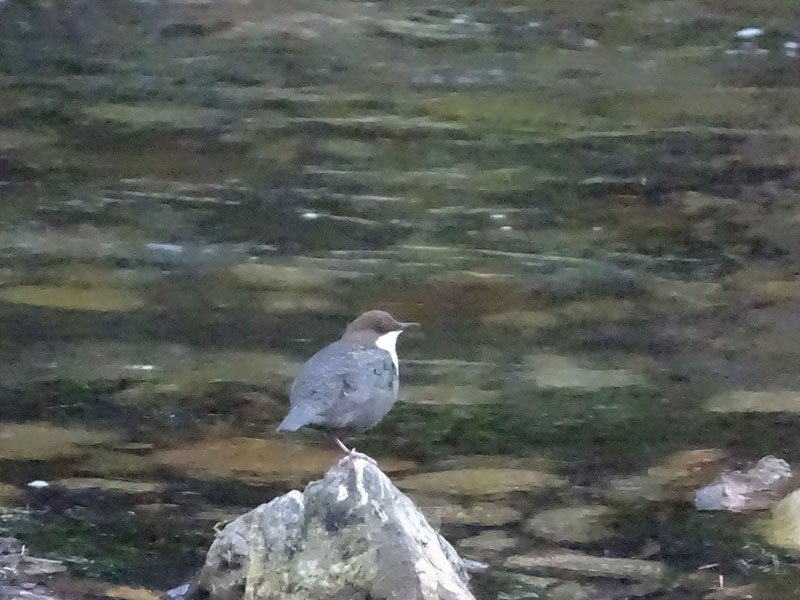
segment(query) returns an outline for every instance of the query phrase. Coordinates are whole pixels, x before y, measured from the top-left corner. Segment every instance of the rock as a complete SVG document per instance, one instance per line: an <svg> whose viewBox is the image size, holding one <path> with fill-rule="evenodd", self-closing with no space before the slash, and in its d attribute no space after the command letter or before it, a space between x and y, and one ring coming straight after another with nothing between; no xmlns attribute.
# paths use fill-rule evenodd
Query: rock
<svg viewBox="0 0 800 600"><path fill-rule="evenodd" d="M498 495L518 491L527 491L560 486L564 484L564 480L550 473L530 470L498 468L473 468L415 474L401 480L397 485L403 489L425 493L447 493L452 495L471 496Z"/></svg>
<svg viewBox="0 0 800 600"><path fill-rule="evenodd" d="M796 550L800 549L800 490L795 490L784 498L773 507L771 517L761 524L762 532L767 541L771 544L784 548Z"/></svg>
<svg viewBox="0 0 800 600"><path fill-rule="evenodd" d="M94 450L78 463L76 470L83 476L95 477L130 478L140 479L147 472L156 470L161 467L149 456L139 456L125 452L101 449Z"/></svg>
<svg viewBox="0 0 800 600"><path fill-rule="evenodd" d="M597 595L592 593L591 589L574 581L566 581L548 589L547 600L589 600Z"/></svg>
<svg viewBox="0 0 800 600"><path fill-rule="evenodd" d="M563 323L578 324L621 322L636 318L637 312L641 312L641 306L631 300L612 298L600 298L589 300L580 300L564 304L556 310L560 318Z"/></svg>
<svg viewBox="0 0 800 600"><path fill-rule="evenodd" d="M534 294L555 300L573 300L580 299L593 295L611 296L617 298L631 297L641 291L642 285L637 275L632 272L603 261L587 261L573 263L558 270L557 274L545 274L536 276L529 284L530 291ZM651 220L653 215L648 215Z"/></svg>
<svg viewBox="0 0 800 600"><path fill-rule="evenodd" d="M535 515L526 521L524 529L538 536L552 541L559 542L590 543L609 537L612 533L605 521L614 513L609 507L601 505L589 505L585 506L558 508L544 511Z"/></svg>
<svg viewBox="0 0 800 600"><path fill-rule="evenodd" d="M4 372L26 381L36 378L47 381L64 380L77 384L89 383L102 379L133 379L130 387L114 395L115 401L137 405L159 402L161 398L176 394L183 398L192 397L210 385L218 385L224 382L280 387L282 380L289 382L298 365L286 356L275 352L263 352L240 350L207 351L186 345L165 343L77 342L31 344L25 356L15 366L16 371L10 367Z"/></svg>
<svg viewBox="0 0 800 600"><path fill-rule="evenodd" d="M97 490L107 491L128 494L157 494L162 492L167 488L166 484L158 482L132 481L97 478L84 478L76 477L63 479L51 482L51 487L58 487L65 490L74 491Z"/></svg>
<svg viewBox="0 0 800 600"><path fill-rule="evenodd" d="M493 502L475 502L468 504L453 503L452 500L423 496L411 495L422 511L431 522L453 525L469 525L485 527L498 527L519 521L522 517L521 512L513 507Z"/></svg>
<svg viewBox="0 0 800 600"><path fill-rule="evenodd" d="M310 267L305 267L259 263L243 263L232 268L231 274L242 283L253 287L280 290L296 290L329 289L331 285L340 279L354 279L361 275L356 272L337 271Z"/></svg>
<svg viewBox="0 0 800 600"><path fill-rule="evenodd" d="M0 584L0 598L18 600L62 600L49 593L41 586L36 586L31 589L27 589L21 586Z"/></svg>
<svg viewBox="0 0 800 600"><path fill-rule="evenodd" d="M467 33L444 23L425 23L415 20L386 19L376 24L377 31L386 36L392 37L417 46L423 47L449 43L470 41L470 37Z"/></svg>
<svg viewBox="0 0 800 600"><path fill-rule="evenodd" d="M0 542L0 580L8 582L15 583L22 579L40 579L50 575L68 570L60 561L34 557L28 554L25 545L14 537L1 537ZM0 592L0 598L6 598Z"/></svg>
<svg viewBox="0 0 800 600"><path fill-rule="evenodd" d="M684 310L689 309L701 310L724 304L725 299L722 293L722 284L714 282L688 281L661 278L663 279L655 279L651 285L651 291L656 298L678 302L682 305Z"/></svg>
<svg viewBox="0 0 800 600"><path fill-rule="evenodd" d="M530 332L536 332L556 327L562 322L557 315L552 312L545 311L523 310L512 310L488 315L482 319L482 322L491 326L514 330L521 333Z"/></svg>
<svg viewBox="0 0 800 600"><path fill-rule="evenodd" d="M13 503L17 501L20 497L22 495L22 491L18 488L10 484L0 483L0 505L4 504Z"/></svg>
<svg viewBox="0 0 800 600"><path fill-rule="evenodd" d="M531 356L528 361L537 386L544 388L575 388L590 391L595 391L606 388L616 388L634 386L646 386L647 382L643 375L627 369L598 369L584 368L577 365L574 359L564 356L545 354Z"/></svg>
<svg viewBox="0 0 800 600"><path fill-rule="evenodd" d="M113 449L122 452L137 455L144 455L149 453L154 450L155 444L147 442L126 442L115 445Z"/></svg>
<svg viewBox="0 0 800 600"><path fill-rule="evenodd" d="M432 529L410 499L397 490L371 459L363 455L342 458L321 480L310 483L302 493L294 490L240 517L226 526L211 546L198 579L199 594L208 594L211 600L318 600L384 598L403 600L468 600L474 598L467 586L467 576L464 564L450 545Z"/></svg>
<svg viewBox="0 0 800 600"><path fill-rule="evenodd" d="M0 291L0 298L8 302L61 309L106 312L125 312L137 309L144 305L144 300L136 293L130 290L118 289L105 287L51 286L35 286L16 286L5 288Z"/></svg>
<svg viewBox="0 0 800 600"><path fill-rule="evenodd" d="M144 588L137 588L121 585L109 587L105 591L105 596L113 598L117 598L121 600L160 600L162 596L158 593Z"/></svg>
<svg viewBox="0 0 800 600"><path fill-rule="evenodd" d="M306 312L324 314L326 313L331 314L337 312L341 307L331 297L317 296L306 294L299 294L283 292L268 292L264 294L261 305L270 313L281 313Z"/></svg>
<svg viewBox="0 0 800 600"><path fill-rule="evenodd" d="M761 590L759 585L755 583L751 583L734 587L722 587L711 592L705 596L705 600L766 600L770 596Z"/></svg>
<svg viewBox="0 0 800 600"><path fill-rule="evenodd" d="M153 502L149 503L137 504L133 507L131 512L135 514L143 514L153 516L157 515L162 518L166 517L166 513L179 513L183 508L178 504ZM221 521L219 519L215 522Z"/></svg>
<svg viewBox="0 0 800 600"><path fill-rule="evenodd" d="M292 117L288 121L298 127L319 129L328 133L337 135L366 136L393 136L413 138L438 137L448 137L455 138L462 137L465 133L465 127L456 123L436 121L426 117L407 117L399 115L370 115L343 117ZM405 183L422 178L430 177L431 172L427 171L423 174L413 172L401 173L395 176L396 183Z"/></svg>
<svg viewBox="0 0 800 600"><path fill-rule="evenodd" d="M713 483L697 491L695 495L695 506L700 510L725 510L736 512L769 508L777 500L782 489L785 493L786 482L792 478L791 470L787 462L772 456L766 456L760 460L751 468L746 471L723 472Z"/></svg>
<svg viewBox="0 0 800 600"><path fill-rule="evenodd" d="M166 592L165 595L169 600L181 600L188 597L190 592L193 588L192 587L192 583L185 583L181 585L171 589Z"/></svg>
<svg viewBox="0 0 800 600"><path fill-rule="evenodd" d="M761 28L753 27L749 27L738 30L735 34L737 38L742 39L751 40L755 38L760 37L764 33Z"/></svg>
<svg viewBox="0 0 800 600"><path fill-rule="evenodd" d="M182 470L195 477L210 479L234 478L239 480L260 482L283 481L298 481L323 474L331 461L341 454L338 449L303 445L295 442L279 439L233 437L223 439L203 441L187 446L156 453L153 458L157 463ZM407 472L413 469L415 465L408 461L387 459L381 462L383 469L390 473Z"/></svg>
<svg viewBox="0 0 800 600"><path fill-rule="evenodd" d="M728 458L728 454L723 450L715 448L702 448L678 451L668 456L659 464L648 469L647 476L661 484L679 487L684 489L698 485L708 480L710 470L715 468L722 461Z"/></svg>
<svg viewBox="0 0 800 600"><path fill-rule="evenodd" d="M109 123L124 126L134 130L172 128L178 130L196 130L219 127L224 121L224 113L216 109L191 106L181 106L173 104L147 104L133 105L108 103L90 106L84 109L86 116L93 120L103 123Z"/></svg>
<svg viewBox="0 0 800 600"><path fill-rule="evenodd" d="M708 483L719 470L719 464L727 459L728 455L720 449L708 448L710 449L694 449L679 451L669 456L659 464L649 469L645 475L638 475L610 480L608 496L617 501L629 502L642 500L659 501L668 499L685 500L697 487Z"/></svg>
<svg viewBox="0 0 800 600"><path fill-rule="evenodd" d="M5 555L22 554L25 545L18 539L11 537L0 537L0 555Z"/></svg>
<svg viewBox="0 0 800 600"><path fill-rule="evenodd" d="M36 148L48 145L54 142L56 138L53 135L21 129L12 129L0 127L0 151L18 150L25 148Z"/></svg>
<svg viewBox="0 0 800 600"><path fill-rule="evenodd" d="M663 580L667 573L666 567L661 563L648 560L594 556L560 549L536 551L523 555L509 557L505 562L505 567L528 569L538 572L556 572L564 574L639 580Z"/></svg>
<svg viewBox="0 0 800 600"><path fill-rule="evenodd" d="M742 412L746 413L769 412L800 412L800 390L750 391L741 390L733 392L719 394L707 400L705 406L707 410L714 412Z"/></svg>
<svg viewBox="0 0 800 600"><path fill-rule="evenodd" d="M800 296L800 280L795 279L791 280L778 280L768 281L763 284L760 289L754 291L759 304L768 304L789 301L796 301Z"/></svg>
<svg viewBox="0 0 800 600"><path fill-rule="evenodd" d="M231 508L225 507L209 507L196 513L194 517L199 520L205 521L209 521L213 524L220 523L227 523L234 520L239 516L238 512Z"/></svg>
<svg viewBox="0 0 800 600"><path fill-rule="evenodd" d="M549 595L542 595L545 591L563 582L561 579L549 577L542 577L525 574L514 571L510 571L495 569L492 573L499 581L504 589L505 596L510 600L544 597L549 599Z"/></svg>
<svg viewBox="0 0 800 600"><path fill-rule="evenodd" d="M610 481L605 495L610 499L617 502L639 502L640 500L655 501L659 501L664 500L670 497L668 491L664 489L661 483L649 477L641 475L633 475L635 476L615 478Z"/></svg>
<svg viewBox="0 0 800 600"><path fill-rule="evenodd" d="M88 430L81 428L66 428L56 427L46 423L29 423L25 424L0 424L0 459L13 460L37 460L44 461L62 457L73 457L82 455L87 451L87 447L105 443L111 443L117 439L115 435L104 432Z"/></svg>
<svg viewBox="0 0 800 600"><path fill-rule="evenodd" d="M400 399L405 402L416 404L445 405L459 405L463 406L487 404L494 404L498 402L500 394L498 390L483 390L471 385L454 385L441 384L433 385L403 386Z"/></svg>
<svg viewBox="0 0 800 600"><path fill-rule="evenodd" d="M519 540L510 536L505 532L501 530L487 530L478 535L465 538L459 541L457 545L458 549L466 551L466 555L474 555L480 557L486 557L504 552L513 548L518 544Z"/></svg>

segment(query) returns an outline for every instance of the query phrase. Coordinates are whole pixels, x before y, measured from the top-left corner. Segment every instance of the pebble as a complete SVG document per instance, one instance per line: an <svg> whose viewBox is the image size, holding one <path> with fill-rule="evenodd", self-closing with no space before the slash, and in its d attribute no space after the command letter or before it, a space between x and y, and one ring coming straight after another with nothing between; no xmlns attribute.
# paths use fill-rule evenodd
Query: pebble
<svg viewBox="0 0 800 600"><path fill-rule="evenodd" d="M741 29L736 32L736 36L738 39L749 40L759 37L764 33L762 29L755 27L749 27Z"/></svg>

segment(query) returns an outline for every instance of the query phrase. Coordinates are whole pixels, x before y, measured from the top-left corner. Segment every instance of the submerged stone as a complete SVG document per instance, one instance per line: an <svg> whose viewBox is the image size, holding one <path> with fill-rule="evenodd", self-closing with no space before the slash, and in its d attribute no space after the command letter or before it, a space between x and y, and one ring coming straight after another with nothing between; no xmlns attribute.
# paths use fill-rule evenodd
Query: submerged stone
<svg viewBox="0 0 800 600"><path fill-rule="evenodd" d="M51 135L22 129L13 129L0 127L0 151L5 151L39 147L50 144L55 142L55 138Z"/></svg>
<svg viewBox="0 0 800 600"><path fill-rule="evenodd" d="M466 41L470 39L470 34L445 22L423 22L419 20L385 19L376 24L377 31L384 35L396 38L418 46L427 46Z"/></svg>
<svg viewBox="0 0 800 600"><path fill-rule="evenodd" d="M53 286L15 286L0 290L0 298L8 302L70 310L79 310L105 312L125 312L135 310L144 306L144 299L138 294L131 290L101 287Z"/></svg>
<svg viewBox="0 0 800 600"><path fill-rule="evenodd" d="M22 490L10 484L0 483L0 505L8 506L9 504L13 504L22 496Z"/></svg>
<svg viewBox="0 0 800 600"><path fill-rule="evenodd" d="M422 473L406 477L398 482L398 486L404 489L425 493L444 493L465 496L479 496L510 493L516 491L527 491L557 487L564 484L564 480L555 475L539 471L517 469L491 468L474 468L468 469Z"/></svg>
<svg viewBox="0 0 800 600"><path fill-rule="evenodd" d="M613 533L608 524L610 517L615 513L611 508L603 505L589 505L583 506L558 508L544 511L536 514L525 522L525 530L545 539L557 542L588 543L610 537Z"/></svg>
<svg viewBox="0 0 800 600"><path fill-rule="evenodd" d="M558 326L562 320L555 314L547 311L521 310L514 310L488 315L482 320L486 325L496 326L521 332L534 332L551 328Z"/></svg>
<svg viewBox="0 0 800 600"><path fill-rule="evenodd" d="M86 115L95 120L123 125L135 129L157 128L169 127L180 130L200 129L219 126L224 118L224 112L215 109L192 106L182 106L171 104L143 104L139 105L117 104L98 104L84 109Z"/></svg>
<svg viewBox="0 0 800 600"><path fill-rule="evenodd" d="M247 481L297 481L322 474L336 457L342 455L338 449L309 446L285 440L237 437L204 441L188 446L155 453L153 457L156 463L182 470L195 477L217 479L231 478ZM382 468L389 472L407 472L416 466L410 461L388 459L381 462Z"/></svg>
<svg viewBox="0 0 800 600"><path fill-rule="evenodd" d="M631 300L612 298L600 298L596 299L579 300L563 304L557 309L557 313L563 322L572 324L605 323L627 321L636 318L637 312L641 307Z"/></svg>
<svg viewBox="0 0 800 600"><path fill-rule="evenodd" d="M367 456L357 455L341 459L323 478L308 485L303 493L294 490L240 517L225 527L211 546L198 579L198 591L212 600L318 600L384 598L403 600L470 600L474 598L468 588L465 564L447 542L433 530L408 497L402 494Z"/></svg>
<svg viewBox="0 0 800 600"><path fill-rule="evenodd" d="M429 520L435 523L454 525L469 525L485 527L495 527L505 525L519 521L522 517L522 513L513 507L495 502L474 502L466 504L454 503L452 499L422 496L412 492L412 497Z"/></svg>
<svg viewBox="0 0 800 600"><path fill-rule="evenodd" d="M531 356L528 360L531 366L531 370L537 386L544 388L575 388L590 391L595 391L606 388L616 388L634 386L647 386L647 381L644 376L628 369L595 369L580 367L573 358L564 356L544 354Z"/></svg>
<svg viewBox="0 0 800 600"><path fill-rule="evenodd" d="M705 405L707 410L714 412L768 413L773 412L800 412L800 391L794 390L750 391L741 390L732 392L719 394L707 400Z"/></svg>
<svg viewBox="0 0 800 600"><path fill-rule="evenodd" d="M172 395L193 396L215 382L230 381L255 385L280 385L295 372L297 364L284 355L274 352L242 351L208 351L188 345L165 343L151 343L99 342L92 341L83 343L39 344L30 346L27 353L14 366L16 370L9 369L7 373L29 381L34 376L48 381L61 380L77 385L104 379L113 380L127 379L138 382L114 395L114 400L121 403L148 404Z"/></svg>
<svg viewBox="0 0 800 600"><path fill-rule="evenodd" d="M686 309L701 310L724 304L724 297L722 293L722 284L714 282L688 281L662 278L654 281L650 287L656 298L678 302Z"/></svg>
<svg viewBox="0 0 800 600"><path fill-rule="evenodd" d="M400 399L405 402L415 404L446 405L465 405L463 406L486 404L494 404L498 402L500 394L498 390L484 390L468 385L452 385L441 384L437 385L417 386L404 386L401 390Z"/></svg>
<svg viewBox="0 0 800 600"><path fill-rule="evenodd" d="M457 548L465 551L467 555L474 555L482 558L511 550L519 543L519 539L509 536L505 531L499 530L488 530L477 535L460 540L457 544Z"/></svg>
<svg viewBox="0 0 800 600"><path fill-rule="evenodd" d="M269 292L264 294L262 301L262 305L267 312L274 313L279 313L306 312L319 314L334 313L341 309L341 305L337 304L334 299L328 297L303 294L297 294L281 292Z"/></svg>
<svg viewBox="0 0 800 600"><path fill-rule="evenodd" d="M549 595L546 591L559 584L563 583L562 579L550 577L545 577L535 576L514 571L498 570L493 570L493 576L502 584L503 592L503 598L508 598L508 600L527 600L542 597L550 599Z"/></svg>
<svg viewBox="0 0 800 600"><path fill-rule="evenodd" d="M51 482L51 486L60 488L71 491L98 490L108 491L129 494L155 494L163 492L166 488L166 484L160 482L132 481L115 479L89 478L76 477L58 480Z"/></svg>
<svg viewBox="0 0 800 600"><path fill-rule="evenodd" d="M548 573L552 572L593 577L601 577L640 580L663 580L667 574L666 566L659 562L648 560L594 556L577 552L560 550L542 550L523 555L509 557L505 562L505 567L528 569L538 572Z"/></svg>
<svg viewBox="0 0 800 600"><path fill-rule="evenodd" d="M339 279L353 279L361 274L308 267L259 263L245 263L233 267L232 273L235 278L250 286L272 289L324 289L333 284Z"/></svg>
<svg viewBox="0 0 800 600"><path fill-rule="evenodd" d="M104 593L106 597L115 598L122 600L161 600L162 596L160 593L145 588L120 585L107 588Z"/></svg>
<svg viewBox="0 0 800 600"><path fill-rule="evenodd" d="M464 135L466 128L458 124L433 120L426 117L406 117L398 115L369 115L346 117L294 117L288 121L299 126L312 126L339 134L364 135L395 135L407 137L432 137L436 136L459 137ZM430 172L426 171L422 173L408 173L409 180L416 180ZM406 179L405 171L398 176L402 180Z"/></svg>
<svg viewBox="0 0 800 600"><path fill-rule="evenodd" d="M606 496L612 500L622 502L638 502L642 500L653 501L660 501L669 498L671 494L663 486L660 482L646 476L638 475L616 478L609 481Z"/></svg>
<svg viewBox="0 0 800 600"><path fill-rule="evenodd" d="M41 461L50 460L62 457L72 457L85 454L90 446L110 443L118 440L117 436L111 433L86 429L78 427L70 428L56 427L47 423L28 423L24 424L0 424L0 459L13 460L37 460Z"/></svg>
<svg viewBox="0 0 800 600"><path fill-rule="evenodd" d="M659 501L669 499L688 500L695 489L710 482L718 471L720 464L728 458L728 454L723 450L712 448L679 451L667 457L660 463L647 470L646 474L614 479L609 482L608 496L618 501L631 502L640 500Z"/></svg>
<svg viewBox="0 0 800 600"><path fill-rule="evenodd" d="M784 548L795 550L800 550L800 490L796 490L784 498L773 507L771 517L761 523L762 533L770 544Z"/></svg>

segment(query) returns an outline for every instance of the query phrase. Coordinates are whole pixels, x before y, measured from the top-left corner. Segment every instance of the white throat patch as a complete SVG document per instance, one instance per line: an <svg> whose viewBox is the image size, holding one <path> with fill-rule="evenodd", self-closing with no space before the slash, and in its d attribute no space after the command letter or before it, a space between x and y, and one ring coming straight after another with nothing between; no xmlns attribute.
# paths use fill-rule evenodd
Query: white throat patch
<svg viewBox="0 0 800 600"><path fill-rule="evenodd" d="M399 373L399 365L398 356L396 350L396 343L398 337L402 331L393 331L379 336L375 343L377 347L389 352L397 372Z"/></svg>

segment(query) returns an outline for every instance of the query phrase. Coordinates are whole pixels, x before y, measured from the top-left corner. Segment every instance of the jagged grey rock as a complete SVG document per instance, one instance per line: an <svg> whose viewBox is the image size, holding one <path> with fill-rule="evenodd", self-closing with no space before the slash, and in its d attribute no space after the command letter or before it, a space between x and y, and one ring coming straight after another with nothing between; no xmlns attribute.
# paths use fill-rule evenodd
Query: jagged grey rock
<svg viewBox="0 0 800 600"><path fill-rule="evenodd" d="M725 510L735 512L766 509L773 505L790 490L792 479L792 470L787 462L773 456L765 456L747 471L731 471L721 473L713 483L695 492L695 506L700 510Z"/></svg>
<svg viewBox="0 0 800 600"><path fill-rule="evenodd" d="M398 490L370 458L360 453L342 459L330 469L322 480L310 483L302 493L294 490L241 516L226 526L211 546L197 583L199 590L207 592L213 600L366 600L469 600L474 598L467 586L468 577L464 563L449 543L432 529L414 503Z"/></svg>

